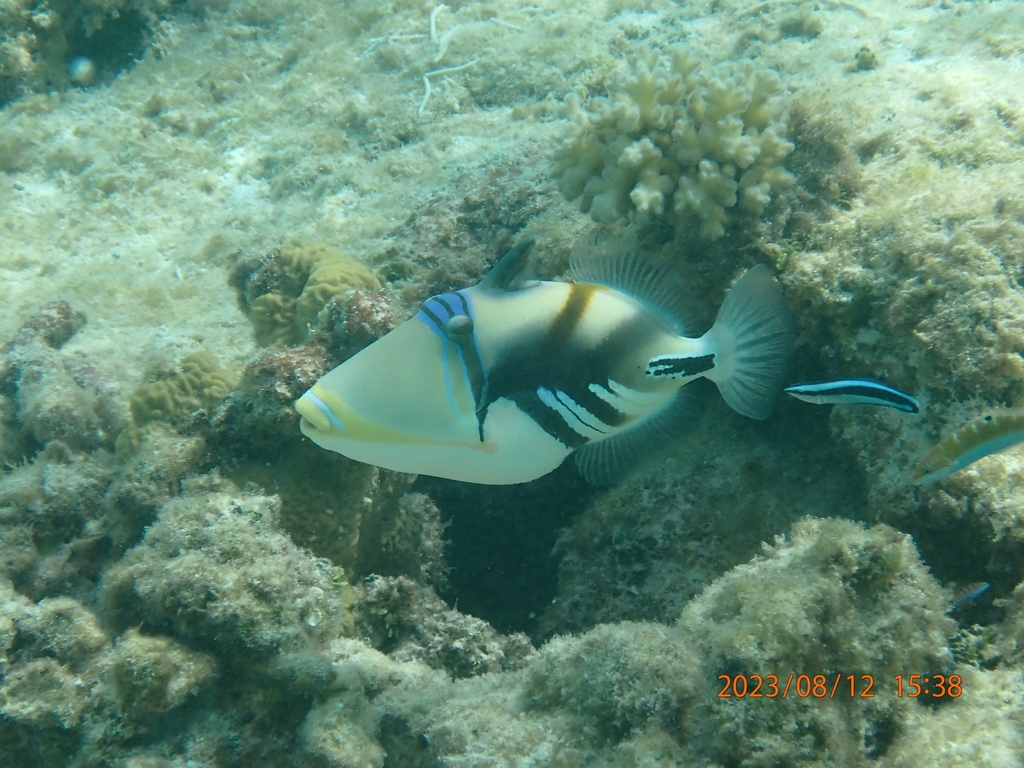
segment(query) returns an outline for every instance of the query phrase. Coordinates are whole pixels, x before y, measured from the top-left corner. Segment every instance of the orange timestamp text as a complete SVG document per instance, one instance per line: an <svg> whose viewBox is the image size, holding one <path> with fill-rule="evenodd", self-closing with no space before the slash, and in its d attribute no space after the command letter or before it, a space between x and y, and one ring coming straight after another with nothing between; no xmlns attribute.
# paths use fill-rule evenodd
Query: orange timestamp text
<svg viewBox="0 0 1024 768"><path fill-rule="evenodd" d="M823 674L798 674L790 672L784 681L776 674L759 675L755 674L719 675L718 680L724 683L718 694L718 698L787 698L792 695L801 698L834 698L838 695L854 698L873 698L874 676L869 674L855 675L837 673L833 679Z"/></svg>
<svg viewBox="0 0 1024 768"><path fill-rule="evenodd" d="M794 697L819 699L840 697L859 698L874 698L875 677L870 674L798 674L790 672L784 680L775 674L724 674L717 676L722 685L717 698L765 698L769 699ZM963 683L960 675L924 674L895 675L896 696L915 698L921 696L936 698L958 698L963 693Z"/></svg>

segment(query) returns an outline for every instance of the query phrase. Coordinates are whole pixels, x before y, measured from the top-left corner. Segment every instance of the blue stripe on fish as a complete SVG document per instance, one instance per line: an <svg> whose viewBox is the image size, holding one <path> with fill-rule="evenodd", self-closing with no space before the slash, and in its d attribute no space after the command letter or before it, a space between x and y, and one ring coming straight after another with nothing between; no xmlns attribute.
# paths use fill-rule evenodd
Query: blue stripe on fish
<svg viewBox="0 0 1024 768"><path fill-rule="evenodd" d="M966 584L960 586L954 590L953 602L954 606L958 608L975 601L987 592L991 586L988 582L975 582Z"/></svg>
<svg viewBox="0 0 1024 768"><path fill-rule="evenodd" d="M487 376L474 327L473 309L469 299L462 291L432 296L422 303L416 317L442 340L442 364L446 394L452 411L465 424L470 425L455 403L449 367L449 344L454 345L468 387L473 396L475 405L478 410L486 397ZM483 442L482 425L478 419L477 428Z"/></svg>
<svg viewBox="0 0 1024 768"><path fill-rule="evenodd" d="M814 382L798 384L787 387L784 391L797 399L814 404L860 404L892 407L910 413L920 413L920 402L915 398L879 382L866 379L845 379L831 382Z"/></svg>

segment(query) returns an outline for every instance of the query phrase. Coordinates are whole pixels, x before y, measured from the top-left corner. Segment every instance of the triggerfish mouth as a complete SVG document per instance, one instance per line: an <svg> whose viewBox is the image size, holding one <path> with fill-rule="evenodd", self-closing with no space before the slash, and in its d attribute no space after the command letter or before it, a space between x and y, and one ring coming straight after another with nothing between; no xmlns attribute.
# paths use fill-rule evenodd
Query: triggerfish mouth
<svg viewBox="0 0 1024 768"><path fill-rule="evenodd" d="M694 420L693 407L683 395L685 385L701 377L712 380L733 410L755 419L766 419L782 389L794 342L794 330L780 287L765 264L751 268L728 293L712 328L697 338L687 337L680 316L687 307L673 287L670 271L647 265L627 238L591 238L575 248L571 260L575 283L539 281L524 276L533 237L518 244L475 286L428 298L415 316L322 377L296 404L302 433L322 447L356 460L393 470L483 484L508 484L530 481L553 471L573 452L583 477L600 486L619 481L652 450L668 443Z"/></svg>

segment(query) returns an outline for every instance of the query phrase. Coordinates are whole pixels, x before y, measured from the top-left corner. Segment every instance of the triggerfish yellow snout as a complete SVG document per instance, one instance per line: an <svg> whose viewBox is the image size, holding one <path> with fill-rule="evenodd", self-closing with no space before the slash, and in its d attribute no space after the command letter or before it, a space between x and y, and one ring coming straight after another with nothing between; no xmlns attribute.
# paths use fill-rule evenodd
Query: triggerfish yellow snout
<svg viewBox="0 0 1024 768"><path fill-rule="evenodd" d="M514 247L478 285L427 299L414 317L324 376L296 403L302 432L321 447L388 469L486 484L526 483L553 470L573 452L583 476L599 486L618 481L653 448L674 438L694 416L682 387L701 376L712 380L733 409L751 418L766 418L782 388L795 337L780 287L763 264L750 269L729 292L713 327L697 339L686 336L679 318L685 308L668 272L645 265L628 240L591 238L573 250L573 283L526 280L523 275L533 238Z"/></svg>

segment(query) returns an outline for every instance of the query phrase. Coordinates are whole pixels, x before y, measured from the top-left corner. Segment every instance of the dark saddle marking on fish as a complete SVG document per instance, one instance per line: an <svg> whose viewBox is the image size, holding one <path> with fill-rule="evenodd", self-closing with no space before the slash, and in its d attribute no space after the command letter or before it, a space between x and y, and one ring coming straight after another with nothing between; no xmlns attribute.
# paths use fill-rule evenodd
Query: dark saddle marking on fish
<svg viewBox="0 0 1024 768"><path fill-rule="evenodd" d="M575 423L587 432L593 431L610 433L628 423L634 417L621 411L591 390L593 384L611 394L610 379L614 364L641 341L645 332L643 324L637 321L625 321L593 349L584 349L574 342L573 334L547 333L541 338L525 339L488 373L489 386L485 404L477 413L482 432L489 405L502 396L514 403L547 433L570 449L575 449L587 443L591 438L577 430ZM544 403L538 393L542 388L549 391L565 412ZM564 317L571 317L568 309L563 309ZM576 316L573 326L580 321Z"/></svg>

